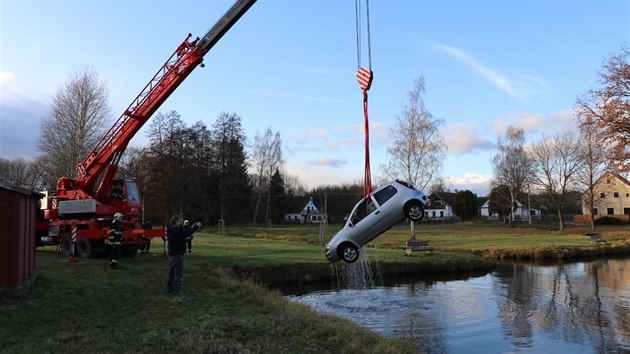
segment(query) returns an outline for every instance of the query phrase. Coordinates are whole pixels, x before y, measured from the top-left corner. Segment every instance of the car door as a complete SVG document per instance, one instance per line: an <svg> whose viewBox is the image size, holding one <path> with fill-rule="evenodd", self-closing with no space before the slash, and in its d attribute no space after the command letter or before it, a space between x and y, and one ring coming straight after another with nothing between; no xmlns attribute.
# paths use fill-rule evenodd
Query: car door
<svg viewBox="0 0 630 354"><path fill-rule="evenodd" d="M378 205L381 212L381 217L384 224L394 224L398 223L403 216L402 207L398 208L396 206L399 195L400 194L397 188L396 188L390 184L384 187L375 193L373 194L374 198ZM388 227L384 226L387 230L390 226Z"/></svg>
<svg viewBox="0 0 630 354"><path fill-rule="evenodd" d="M350 235L353 241L359 245L362 246L380 234L382 227L382 214L378 205L374 200L372 194L370 196L355 206L355 207L350 217L349 226Z"/></svg>

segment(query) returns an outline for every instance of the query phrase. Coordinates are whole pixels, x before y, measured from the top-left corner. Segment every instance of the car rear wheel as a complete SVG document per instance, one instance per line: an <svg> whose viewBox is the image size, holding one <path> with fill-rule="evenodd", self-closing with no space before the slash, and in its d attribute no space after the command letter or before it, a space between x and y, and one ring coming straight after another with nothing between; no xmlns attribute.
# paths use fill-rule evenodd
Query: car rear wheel
<svg viewBox="0 0 630 354"><path fill-rule="evenodd" d="M416 201L410 201L405 207L405 215L412 221L420 221L424 216L425 211L424 210L420 202Z"/></svg>
<svg viewBox="0 0 630 354"><path fill-rule="evenodd" d="M353 245L349 243L346 243L340 246L340 257L347 263L354 263L359 257L359 253L357 248Z"/></svg>

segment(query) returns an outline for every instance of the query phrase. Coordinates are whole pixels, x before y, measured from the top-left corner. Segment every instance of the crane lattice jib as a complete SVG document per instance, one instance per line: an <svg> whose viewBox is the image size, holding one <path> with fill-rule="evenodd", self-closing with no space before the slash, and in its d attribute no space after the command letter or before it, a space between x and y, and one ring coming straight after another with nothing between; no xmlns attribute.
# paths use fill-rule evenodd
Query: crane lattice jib
<svg viewBox="0 0 630 354"><path fill-rule="evenodd" d="M79 161L77 165L79 175L73 184L73 188L81 190L89 195L93 195L93 190L97 180L114 159L124 151L132 138L165 101L185 79L202 61L204 56L257 0L241 0L236 2L202 38L190 41L191 35L189 34L124 112L83 161ZM100 187L109 186L114 173L107 173Z"/></svg>

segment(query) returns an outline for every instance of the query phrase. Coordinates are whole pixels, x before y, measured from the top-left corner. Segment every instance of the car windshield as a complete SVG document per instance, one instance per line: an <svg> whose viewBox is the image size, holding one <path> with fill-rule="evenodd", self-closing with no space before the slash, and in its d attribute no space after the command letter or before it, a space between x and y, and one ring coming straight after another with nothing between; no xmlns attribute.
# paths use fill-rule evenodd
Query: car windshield
<svg viewBox="0 0 630 354"><path fill-rule="evenodd" d="M352 224L356 224L376 209L376 207L371 197L368 197L362 201L355 209L351 217Z"/></svg>

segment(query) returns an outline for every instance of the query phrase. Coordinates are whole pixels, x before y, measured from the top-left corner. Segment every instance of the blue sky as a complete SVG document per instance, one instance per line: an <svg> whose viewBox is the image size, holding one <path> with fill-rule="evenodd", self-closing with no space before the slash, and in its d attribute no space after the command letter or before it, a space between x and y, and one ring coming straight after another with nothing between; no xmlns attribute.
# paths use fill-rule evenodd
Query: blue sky
<svg viewBox="0 0 630 354"><path fill-rule="evenodd" d="M389 130L400 113L416 78L423 75L426 86L425 105L434 117L444 119L448 153L442 173L451 189L470 189L479 195L486 195L492 172L490 161L497 139L509 124L524 128L528 141L574 127L572 109L576 98L594 86L605 58L630 44L630 0L568 1L562 0L470 1L371 0L370 4L373 83L369 96L372 177L376 180L382 175L379 166L385 162ZM287 172L298 177L307 187L363 180L363 127L362 94L356 81L357 55L353 0L259 0L205 57L206 68L197 68L158 111L176 110L189 125L201 119L210 127L221 112L239 113L249 142L268 127L281 133ZM92 1L0 0L0 158L37 157L38 121L48 115L52 97L76 67L91 66L109 87L113 118L118 117L189 32L200 37L232 6L232 0L146 1ZM130 145L147 143L143 130Z"/></svg>

